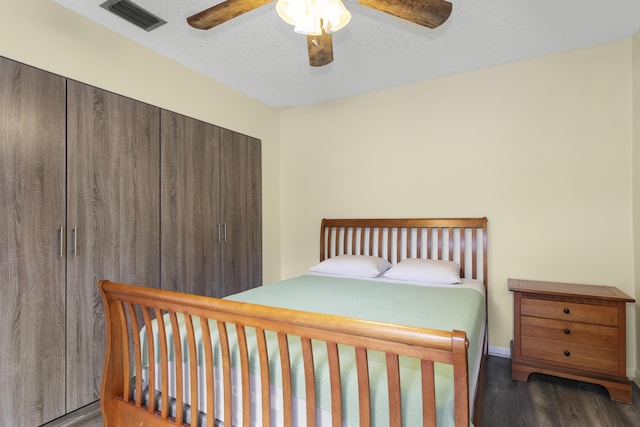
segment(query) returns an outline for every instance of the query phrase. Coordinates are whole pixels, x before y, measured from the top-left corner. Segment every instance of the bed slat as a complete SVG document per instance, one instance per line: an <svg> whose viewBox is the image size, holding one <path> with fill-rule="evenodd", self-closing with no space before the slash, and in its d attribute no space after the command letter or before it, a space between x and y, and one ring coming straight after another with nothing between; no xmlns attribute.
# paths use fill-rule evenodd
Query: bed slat
<svg viewBox="0 0 640 427"><path fill-rule="evenodd" d="M175 311L169 311L170 322L172 329L173 340L175 356L174 361L174 367L176 382L176 422L178 425L182 424L183 418L184 403L183 392L183 375L182 362L183 358L182 353L182 343L180 331Z"/></svg>
<svg viewBox="0 0 640 427"><path fill-rule="evenodd" d="M191 427L197 427L198 416L197 418L198 410L198 379L197 370L198 364L196 346L196 342L194 332L192 316L188 315L185 315L185 322L187 337L189 361L189 381L190 403L191 416L190 423ZM150 367L154 364L150 363Z"/></svg>
<svg viewBox="0 0 640 427"><path fill-rule="evenodd" d="M466 238L466 230L462 229L460 231L460 246L459 250L460 258L460 262L459 260L461 271L461 276L459 277L465 277L465 271L466 261L465 257L466 251L466 244L465 246ZM474 277L477 275L473 273L472 272L472 276ZM475 263L472 258L472 264L476 264Z"/></svg>
<svg viewBox="0 0 640 427"><path fill-rule="evenodd" d="M161 380L161 392L163 396L168 396L168 381L169 383L168 374L168 353L166 332L164 318L160 309L156 308L155 311L155 315L157 320L160 339L159 345L160 345ZM169 408L168 402L164 398L162 401L161 416L164 420L168 418Z"/></svg>
<svg viewBox="0 0 640 427"><path fill-rule="evenodd" d="M148 347L148 361L155 361L155 348L149 311L148 307L144 306L142 308L142 313L145 326L146 336L147 342L149 343ZM149 363L149 390L156 390L155 383L156 376L155 367L155 363ZM155 393L149 393L148 398L148 412L154 412L155 404Z"/></svg>
<svg viewBox="0 0 640 427"><path fill-rule="evenodd" d="M472 277L476 277L477 275L477 260L476 249L477 247L476 230L474 229L471 230L472 236L472 240L473 259L472 266ZM485 269L486 271L486 267L485 265Z"/></svg>
<svg viewBox="0 0 640 427"><path fill-rule="evenodd" d="M402 421L401 412L400 391L400 387L399 364L398 357L396 354L388 353L386 355L387 369L388 391L389 413L389 423L390 427L401 427Z"/></svg>
<svg viewBox="0 0 640 427"><path fill-rule="evenodd" d="M362 347L355 347L356 357L356 362L358 383L359 399L359 408L360 426L371 426L370 391L369 373L368 364L368 357L366 348Z"/></svg>
<svg viewBox="0 0 640 427"><path fill-rule="evenodd" d="M140 338L138 334L132 332L131 337L133 342L134 354L134 363L136 372L142 372L141 350L140 343ZM135 403L136 407L140 407L142 402L142 377L139 375L137 375L135 381L136 390ZM138 323L137 317L135 311L134 306L128 303L127 307L131 325L137 325Z"/></svg>
<svg viewBox="0 0 640 427"><path fill-rule="evenodd" d="M117 313L118 320L121 327L120 331L121 333L121 346L124 360L122 361L123 367L122 371L123 391L123 395L127 400L131 394L131 379L130 375L131 371L130 358L131 353L130 342L130 332L123 303L120 301L114 301L114 307Z"/></svg>
<svg viewBox="0 0 640 427"><path fill-rule="evenodd" d="M262 328L255 328L256 332L256 336L259 355L260 373L262 404L262 425L265 427L270 427L270 409L271 405L270 400L270 383L269 364L269 360L266 341L265 332Z"/></svg>
<svg viewBox="0 0 640 427"><path fill-rule="evenodd" d="M227 327L225 322L218 320L217 324L218 328L222 358L222 366L224 410L224 425L232 425L232 392L231 369L230 351Z"/></svg>
<svg viewBox="0 0 640 427"><path fill-rule="evenodd" d="M291 379L291 370L287 335L279 332L278 334L278 342L282 379L282 388L283 410L284 426L292 426L292 406L291 402L292 398Z"/></svg>
<svg viewBox="0 0 640 427"><path fill-rule="evenodd" d="M341 379L339 358L337 344L333 342L328 342L326 343L329 366L329 370L331 390L331 403L332 425L334 427L342 427L342 408L341 385Z"/></svg>
<svg viewBox="0 0 640 427"><path fill-rule="evenodd" d="M301 342L303 357L305 384L306 416L307 427L315 427L316 423L316 384L315 380L314 357L310 338L305 337L301 337Z"/></svg>
<svg viewBox="0 0 640 427"><path fill-rule="evenodd" d="M208 318L200 316L200 323L203 336L203 344L205 355L205 366L206 386L208 391L206 398L206 413L211 415L207 417L206 427L214 427L214 423L216 414L215 407L215 390L214 386L215 382L214 371L214 359ZM163 387L163 395L168 397L168 393Z"/></svg>
<svg viewBox="0 0 640 427"><path fill-rule="evenodd" d="M422 360L421 363L422 383L423 405L423 427L436 427L436 412L430 408L436 408L435 399L434 368L434 364L432 361Z"/></svg>
<svg viewBox="0 0 640 427"><path fill-rule="evenodd" d="M236 325L236 332L238 340L240 357L242 393L242 406L243 426L248 427L250 426L250 376L249 361L247 339L244 326L242 325Z"/></svg>

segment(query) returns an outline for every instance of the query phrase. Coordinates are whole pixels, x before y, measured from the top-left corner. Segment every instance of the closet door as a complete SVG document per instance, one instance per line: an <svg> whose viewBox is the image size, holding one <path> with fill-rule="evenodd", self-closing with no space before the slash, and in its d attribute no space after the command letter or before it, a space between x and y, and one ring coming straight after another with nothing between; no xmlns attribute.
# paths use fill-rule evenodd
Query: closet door
<svg viewBox="0 0 640 427"><path fill-rule="evenodd" d="M260 140L227 130L221 129L221 161L220 165L221 181L221 199L223 228L226 233L222 256L222 297L262 285L262 241L261 178L261 144Z"/></svg>
<svg viewBox="0 0 640 427"><path fill-rule="evenodd" d="M161 116L162 137L161 198L162 247L161 280L163 289L216 297L220 297L220 252L223 236L219 218L219 179L218 175L219 153L219 128L215 126L181 115L163 110Z"/></svg>
<svg viewBox="0 0 640 427"><path fill-rule="evenodd" d="M159 288L159 193L160 166L159 127L159 108L76 82L69 81L68 86L68 267L67 292L67 412L99 399L99 394L105 347L105 329L103 304L97 288L98 280L104 279Z"/></svg>
<svg viewBox="0 0 640 427"><path fill-rule="evenodd" d="M64 347L65 331L64 284L65 274L64 261L59 252L59 231L65 224L65 82L62 78L0 57L0 358L0 426L36 426L64 414Z"/></svg>

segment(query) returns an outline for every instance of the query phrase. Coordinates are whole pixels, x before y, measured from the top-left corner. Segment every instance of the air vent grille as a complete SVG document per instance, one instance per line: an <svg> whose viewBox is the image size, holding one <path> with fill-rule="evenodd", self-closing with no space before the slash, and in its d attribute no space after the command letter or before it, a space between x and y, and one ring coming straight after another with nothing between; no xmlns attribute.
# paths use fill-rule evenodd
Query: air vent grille
<svg viewBox="0 0 640 427"><path fill-rule="evenodd" d="M129 0L109 0L99 5L103 8L109 11L131 23L147 31L153 30L166 23L166 22Z"/></svg>

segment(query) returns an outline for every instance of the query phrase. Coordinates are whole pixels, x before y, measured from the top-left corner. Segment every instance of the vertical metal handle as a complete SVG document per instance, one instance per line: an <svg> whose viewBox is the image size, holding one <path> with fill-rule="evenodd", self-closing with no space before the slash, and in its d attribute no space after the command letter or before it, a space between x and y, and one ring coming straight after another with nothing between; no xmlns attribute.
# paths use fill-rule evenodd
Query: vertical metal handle
<svg viewBox="0 0 640 427"><path fill-rule="evenodd" d="M221 244L221 223L219 223L217 224L218 232L218 244Z"/></svg>
<svg viewBox="0 0 640 427"><path fill-rule="evenodd" d="M62 258L64 257L64 227L60 227L58 230L58 243L59 253L59 257Z"/></svg>
<svg viewBox="0 0 640 427"><path fill-rule="evenodd" d="M227 240L227 223L224 223L224 241L226 244Z"/></svg>
<svg viewBox="0 0 640 427"><path fill-rule="evenodd" d="M76 257L77 255L77 229L75 226L72 230L72 256Z"/></svg>

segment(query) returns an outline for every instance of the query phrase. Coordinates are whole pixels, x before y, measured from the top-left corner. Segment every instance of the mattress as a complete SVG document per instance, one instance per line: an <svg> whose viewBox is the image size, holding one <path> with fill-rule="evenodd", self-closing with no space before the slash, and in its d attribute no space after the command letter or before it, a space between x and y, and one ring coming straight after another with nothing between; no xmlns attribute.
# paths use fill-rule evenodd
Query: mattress
<svg viewBox="0 0 640 427"><path fill-rule="evenodd" d="M380 279L358 279L316 274L309 274L243 292L226 298L236 301L413 326L445 330L465 330L470 343L468 350L470 402L474 400L486 322L484 287L481 282L468 280L456 285L427 285ZM412 389L420 390L419 361L408 358L401 358L402 409L403 425L422 425L420 392L411 393ZM340 346L344 426L355 426L359 424L357 382L353 349ZM372 393L371 400L373 425L381 426L388 423L388 409L386 393L386 368L384 354L370 351L369 362ZM454 426L453 407L452 366L437 363L435 369L438 426ZM324 343L314 343L314 362L316 366L318 425L331 425L330 389L328 378ZM294 420L299 419L298 425L304 425L304 386L299 341L291 340L292 379ZM280 425L282 409L280 386L281 382L276 339L268 337L272 376L271 395L272 425ZM252 414L260 413L260 395L259 376L251 375ZM184 392L189 388L187 341L183 345L183 361L178 363L186 377ZM239 371L234 369L234 406L240 404ZM166 325L170 359L173 359L171 327L167 319ZM241 411L234 410L234 425L241 424ZM218 419L222 417L222 405L217 398L216 413ZM198 360L203 360L202 340L198 340ZM175 396L175 384L170 374L170 396ZM257 365L256 351L250 351L252 366ZM201 335L200 326L196 319L193 326L197 336ZM217 380L216 395L221 397L222 385ZM229 332L231 347L234 353L234 334ZM261 426L260 419L252 419L251 425ZM198 369L199 377L204 376L204 369L201 365ZM221 378L220 368L216 367L215 378ZM156 385L160 389L160 375L156 374ZM232 358L232 368L239 361L237 356ZM217 332L212 332L213 343L217 341ZM210 331L216 331L215 325L211 322ZM157 324L153 322L153 330L157 334ZM202 399L197 407L205 407ZM246 332L251 343L251 331ZM219 360L219 349L214 359ZM143 340L146 335L143 330L141 334ZM154 340L158 347L157 335ZM173 367L176 361L170 360Z"/></svg>

